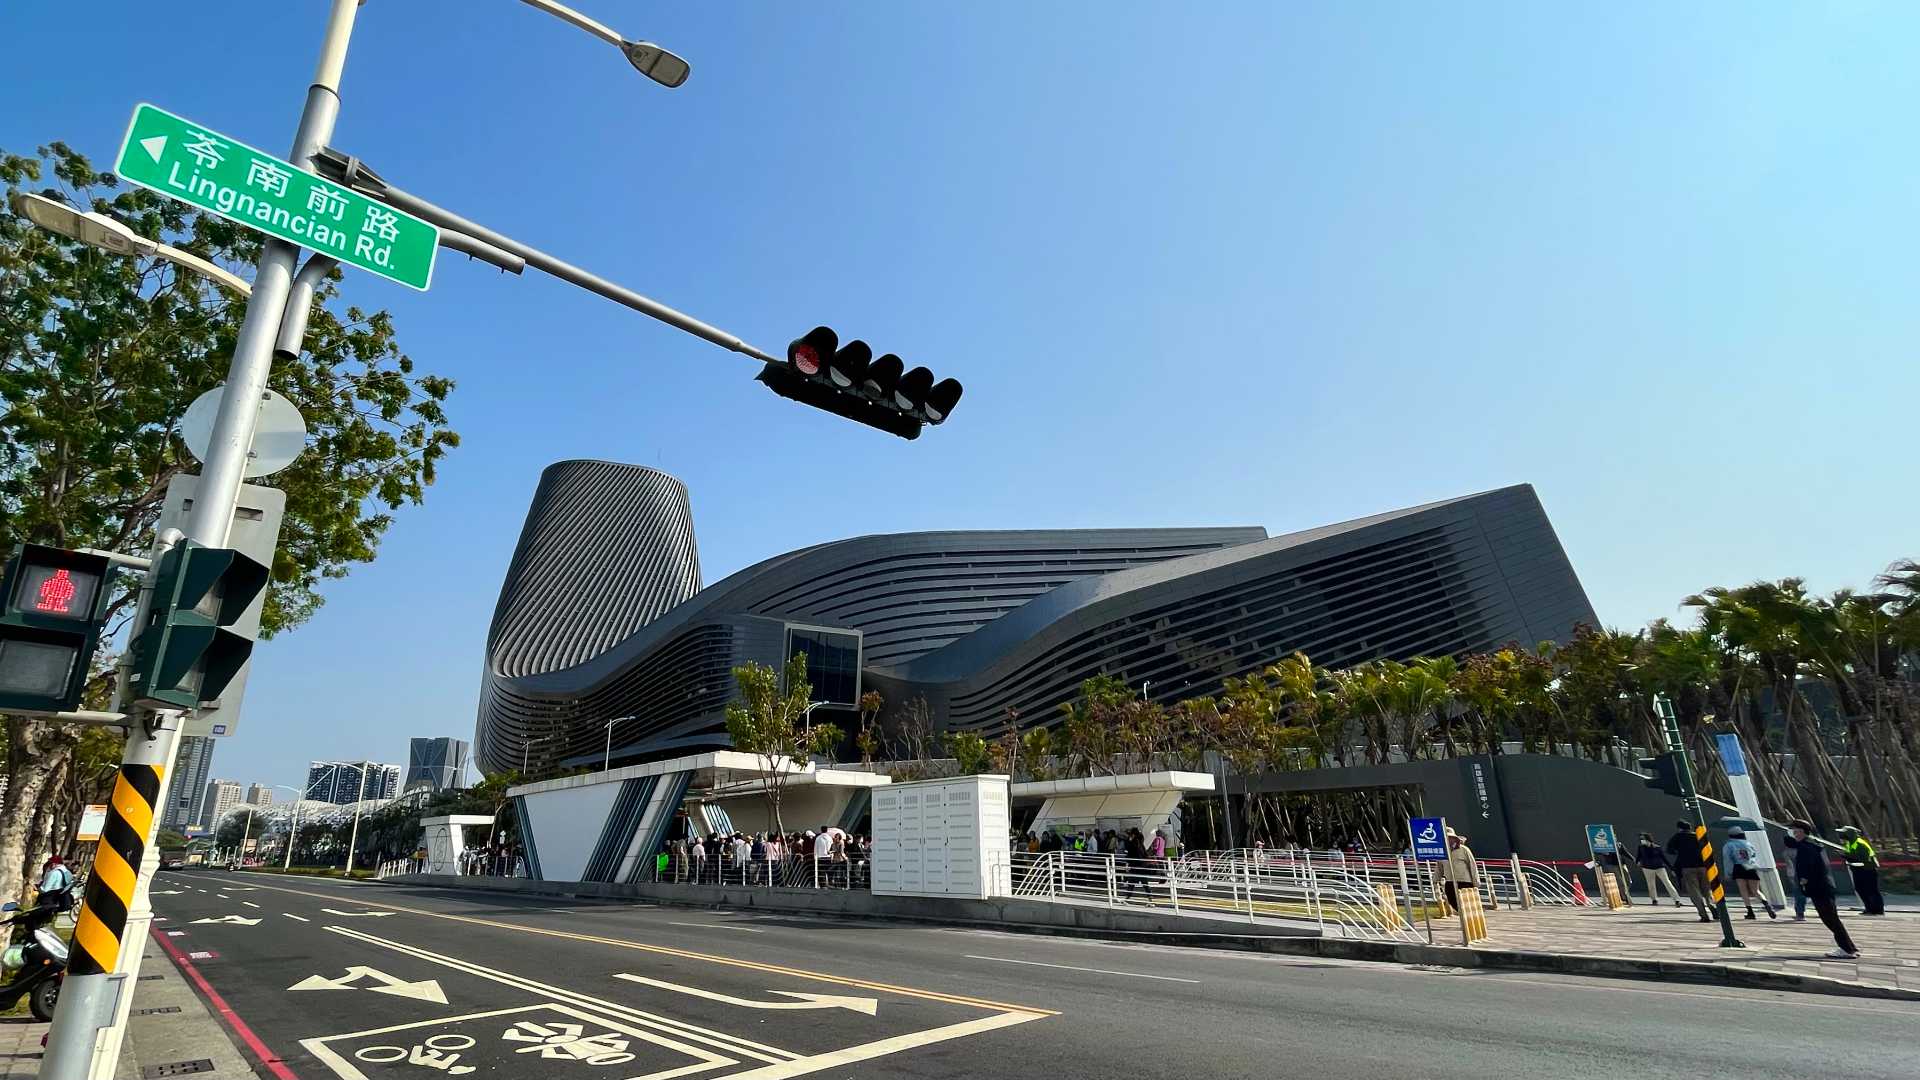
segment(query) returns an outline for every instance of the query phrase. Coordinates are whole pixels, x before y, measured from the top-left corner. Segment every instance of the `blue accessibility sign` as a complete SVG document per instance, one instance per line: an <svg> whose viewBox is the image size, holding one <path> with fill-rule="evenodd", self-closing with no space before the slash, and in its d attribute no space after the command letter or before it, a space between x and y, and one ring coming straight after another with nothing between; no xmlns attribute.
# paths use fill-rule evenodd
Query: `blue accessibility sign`
<svg viewBox="0 0 1920 1080"><path fill-rule="evenodd" d="M1609 824L1591 824L1585 827L1591 852L1596 855L1617 853L1617 843L1613 827Z"/></svg>
<svg viewBox="0 0 1920 1080"><path fill-rule="evenodd" d="M1448 858L1448 850L1445 836L1446 828L1444 819L1439 817L1410 818L1409 829L1413 855L1417 861L1442 861Z"/></svg>

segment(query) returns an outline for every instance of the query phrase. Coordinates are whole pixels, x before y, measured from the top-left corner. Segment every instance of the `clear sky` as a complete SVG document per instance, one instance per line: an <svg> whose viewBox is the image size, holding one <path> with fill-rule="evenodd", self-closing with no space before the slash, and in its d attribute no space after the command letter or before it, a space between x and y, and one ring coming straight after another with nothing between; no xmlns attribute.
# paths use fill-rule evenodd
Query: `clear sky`
<svg viewBox="0 0 1920 1080"><path fill-rule="evenodd" d="M1680 597L1709 585L1801 574L1817 589L1864 584L1895 557L1920 555L1920 499L1915 499L1916 331L1916 9L1905 5L1210 4L589 3L592 15L689 57L693 77L677 92L641 80L613 49L512 0L373 0L361 9L335 144L425 197L776 350L821 321L968 385L950 423L909 444L779 399L751 380L758 366L566 285L444 257L429 294L350 275L347 299L393 310L403 346L423 368L458 379L450 413L464 438L423 507L401 513L376 563L330 586L313 623L260 649L240 735L221 744L216 775L294 784L312 756L403 760L409 735L471 735L486 627L535 479L546 463L580 455L659 466L689 483L707 581L791 547L849 535L925 528L1257 524L1282 532L1517 482L1535 484L1598 611L1612 625L1675 615ZM82 16L56 5L11 4L0 18L0 145L17 152L61 138L106 163L142 99L283 153L313 66L324 3L96 1Z"/></svg>

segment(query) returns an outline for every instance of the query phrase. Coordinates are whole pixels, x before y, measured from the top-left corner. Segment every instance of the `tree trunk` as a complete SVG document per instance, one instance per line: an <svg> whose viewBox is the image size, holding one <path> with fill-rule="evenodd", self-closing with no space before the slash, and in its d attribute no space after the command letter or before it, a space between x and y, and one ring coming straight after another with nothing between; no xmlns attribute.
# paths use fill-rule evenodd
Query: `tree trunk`
<svg viewBox="0 0 1920 1080"><path fill-rule="evenodd" d="M24 900L26 884L22 869L27 858L36 816L49 782L53 780L58 755L63 747L71 745L74 737L57 725L22 717L8 718L9 754L7 764L8 782L4 800L0 807L0 898Z"/></svg>

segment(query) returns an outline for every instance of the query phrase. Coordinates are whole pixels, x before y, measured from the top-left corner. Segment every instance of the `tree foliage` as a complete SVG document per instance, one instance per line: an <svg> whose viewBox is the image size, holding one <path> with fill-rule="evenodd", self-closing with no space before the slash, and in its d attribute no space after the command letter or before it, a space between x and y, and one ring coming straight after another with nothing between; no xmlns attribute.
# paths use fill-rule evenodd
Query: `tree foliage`
<svg viewBox="0 0 1920 1080"><path fill-rule="evenodd" d="M179 438L179 422L192 400L224 381L245 305L199 276L163 260L115 256L36 228L0 205L0 547L28 542L127 551L146 550L171 477L198 469ZM285 491L287 507L262 620L263 637L297 627L320 607L320 584L372 559L398 508L420 502L446 452L459 444L443 407L453 382L421 371L400 348L389 313L339 303L338 270L316 290L302 355L277 361L268 384L299 408L309 432L303 455L285 470L257 481ZM255 264L262 246L259 234L150 192L128 189L65 144L53 143L29 157L0 150L0 180L9 195L24 190L112 216L141 234L238 271ZM0 896L20 891L13 872L29 845L30 820L45 793L35 779L56 776L78 745L78 733L15 717L8 720L9 788L0 816ZM130 619L137 582L121 573L109 598L110 632ZM90 690L103 698L104 674Z"/></svg>
<svg viewBox="0 0 1920 1080"><path fill-rule="evenodd" d="M787 664L784 675L754 661L733 669L738 697L725 708L726 727L733 749L760 757L764 774L764 788L775 830L784 834L781 800L790 764L799 760L808 746L802 729L811 693L805 653L796 654Z"/></svg>

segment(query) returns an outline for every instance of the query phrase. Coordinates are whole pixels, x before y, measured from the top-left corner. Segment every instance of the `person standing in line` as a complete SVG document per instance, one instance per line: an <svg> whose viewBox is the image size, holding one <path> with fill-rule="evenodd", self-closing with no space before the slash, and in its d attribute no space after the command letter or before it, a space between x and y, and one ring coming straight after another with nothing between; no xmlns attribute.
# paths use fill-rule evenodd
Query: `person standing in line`
<svg viewBox="0 0 1920 1080"><path fill-rule="evenodd" d="M708 854L706 844L699 838L694 838L690 844L690 851L693 875L693 883L697 884L704 883Z"/></svg>
<svg viewBox="0 0 1920 1080"><path fill-rule="evenodd" d="M732 851L735 868L739 874L743 885L750 884L748 877L748 870L752 845L743 833L736 833L733 838L732 845Z"/></svg>
<svg viewBox="0 0 1920 1080"><path fill-rule="evenodd" d="M1714 921L1706 898L1707 890L1706 865L1701 855L1699 842L1692 825L1684 820L1677 820L1675 833L1665 845L1665 850L1675 869L1679 871L1682 887L1695 906L1700 922L1707 923Z"/></svg>
<svg viewBox="0 0 1920 1080"><path fill-rule="evenodd" d="M1874 848L1857 827L1847 826L1837 830L1843 841L1843 856L1849 868L1855 891L1862 904L1862 914L1869 916L1884 916L1884 901L1879 882L1879 863Z"/></svg>
<svg viewBox="0 0 1920 1080"><path fill-rule="evenodd" d="M1860 954L1839 916L1827 858L1819 843L1812 838L1813 825L1803 820L1791 822L1791 834L1785 843L1793 850L1793 873L1799 889L1812 903L1821 921L1833 935L1837 947L1826 956L1836 959L1857 959Z"/></svg>
<svg viewBox="0 0 1920 1080"><path fill-rule="evenodd" d="M1449 849L1447 858L1440 866L1443 888L1448 905L1455 911L1459 910L1458 896L1460 888L1471 888L1477 886L1477 860L1465 837L1450 828L1446 832Z"/></svg>
<svg viewBox="0 0 1920 1080"><path fill-rule="evenodd" d="M1679 892L1668 870L1668 860L1665 850L1656 844L1651 833L1641 832L1635 858L1646 880L1650 903L1659 905L1659 889L1663 886L1671 898L1674 906L1682 906Z"/></svg>
<svg viewBox="0 0 1920 1080"><path fill-rule="evenodd" d="M1760 893L1757 853L1752 843L1748 841L1743 827L1735 826L1728 829L1729 838L1724 851L1729 880L1733 881L1745 906L1745 919L1751 920L1756 918L1753 906L1754 898L1759 898L1770 919L1777 919L1777 912L1768 899Z"/></svg>

